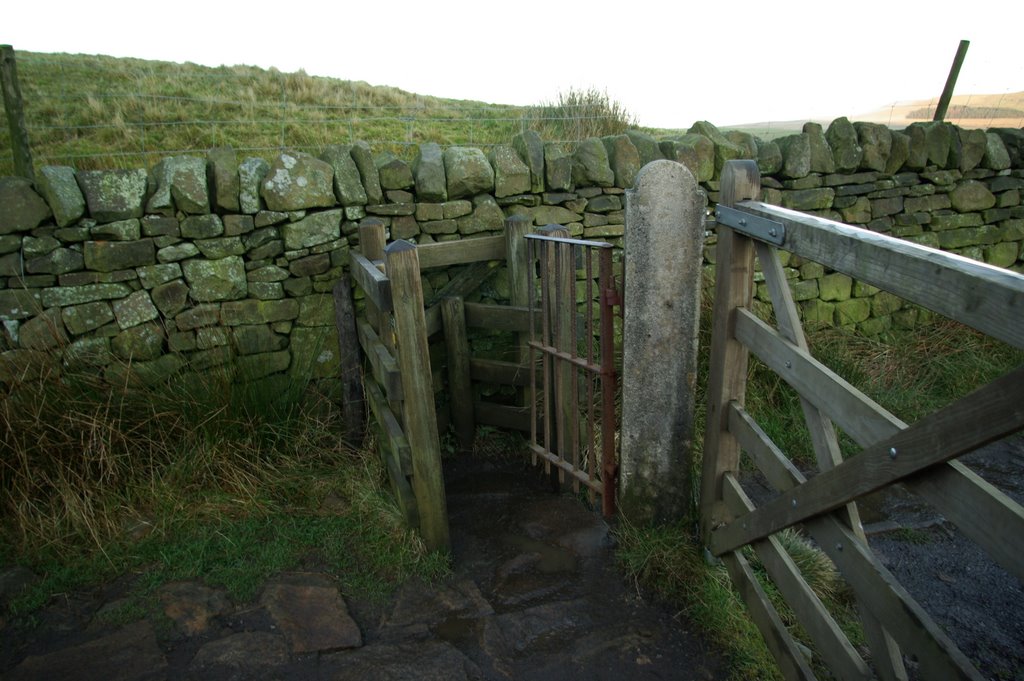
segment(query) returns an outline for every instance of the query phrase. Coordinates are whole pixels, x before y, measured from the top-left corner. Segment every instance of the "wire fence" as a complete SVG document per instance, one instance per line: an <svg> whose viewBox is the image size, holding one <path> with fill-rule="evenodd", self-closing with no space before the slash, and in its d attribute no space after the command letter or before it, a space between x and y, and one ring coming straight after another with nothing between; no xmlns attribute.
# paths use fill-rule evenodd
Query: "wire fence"
<svg viewBox="0 0 1024 681"><path fill-rule="evenodd" d="M376 153L388 152L409 160L417 145L434 141L444 146L466 145L484 148L510 143L514 135L533 128L547 141L572 146L588 136L624 130L621 113L589 105L570 107L521 107L483 104L416 95L390 87L240 66L216 68L94 56L18 53L17 63L25 120L35 165L70 165L80 169L147 166L166 155L203 154L213 147L230 146L241 154L268 156L284 150L315 152L328 145L367 141ZM13 172L9 153L0 158L0 175ZM10 149L11 141L7 129L0 132L0 144Z"/></svg>

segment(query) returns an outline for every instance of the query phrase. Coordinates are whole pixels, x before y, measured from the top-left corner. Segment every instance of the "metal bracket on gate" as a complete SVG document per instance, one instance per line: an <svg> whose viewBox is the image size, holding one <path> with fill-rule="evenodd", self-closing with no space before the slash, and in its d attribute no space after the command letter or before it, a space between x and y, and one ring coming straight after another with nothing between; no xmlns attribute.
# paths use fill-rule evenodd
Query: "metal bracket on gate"
<svg viewBox="0 0 1024 681"><path fill-rule="evenodd" d="M785 227L782 223L757 216L729 207L720 205L715 207L715 217L717 222L755 239L777 246L782 246L785 238Z"/></svg>

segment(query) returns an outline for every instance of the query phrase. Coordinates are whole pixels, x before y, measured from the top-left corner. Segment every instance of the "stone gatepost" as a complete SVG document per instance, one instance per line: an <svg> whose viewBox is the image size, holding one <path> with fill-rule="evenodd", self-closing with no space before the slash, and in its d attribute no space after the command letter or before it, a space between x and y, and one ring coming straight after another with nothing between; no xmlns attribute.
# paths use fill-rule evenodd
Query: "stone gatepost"
<svg viewBox="0 0 1024 681"><path fill-rule="evenodd" d="M681 519L692 505L694 410L706 197L685 165L661 159L645 166L637 176L635 188L626 192L626 205L622 395L623 410L620 443L620 504L624 514L635 523L665 522Z"/></svg>

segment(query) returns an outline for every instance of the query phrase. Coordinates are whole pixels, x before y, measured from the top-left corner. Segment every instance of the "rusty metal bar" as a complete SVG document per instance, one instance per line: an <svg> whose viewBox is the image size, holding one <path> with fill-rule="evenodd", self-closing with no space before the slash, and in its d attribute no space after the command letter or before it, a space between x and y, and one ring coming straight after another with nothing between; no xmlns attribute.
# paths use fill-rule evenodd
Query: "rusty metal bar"
<svg viewBox="0 0 1024 681"><path fill-rule="evenodd" d="M541 249L541 263L540 267L541 287L542 332L541 333L542 345L547 346L551 334L550 305L550 296L549 292L550 280L548 269L550 262L550 251L549 244L544 242ZM552 402L550 392L551 388L552 372L551 361L548 353L542 353L543 373L544 431L544 447L549 450L551 445ZM550 473L550 463L545 463L545 472Z"/></svg>
<svg viewBox="0 0 1024 681"><path fill-rule="evenodd" d="M538 445L530 443L530 448L534 454L542 458L549 463L578 480L588 487L596 492L602 492L602 485L600 481L592 480L588 477L586 473L575 468L569 463L554 453L549 451Z"/></svg>
<svg viewBox="0 0 1024 681"><path fill-rule="evenodd" d="M525 239L569 244L600 249L612 249L613 245L606 242L591 241L571 238L567 237L559 237L536 233L530 233L525 235Z"/></svg>
<svg viewBox="0 0 1024 681"><path fill-rule="evenodd" d="M559 350L555 347L538 342L530 341L528 345L548 355L567 362L586 370L596 374L601 374L603 369L601 364L591 364L586 359L576 356L571 353Z"/></svg>

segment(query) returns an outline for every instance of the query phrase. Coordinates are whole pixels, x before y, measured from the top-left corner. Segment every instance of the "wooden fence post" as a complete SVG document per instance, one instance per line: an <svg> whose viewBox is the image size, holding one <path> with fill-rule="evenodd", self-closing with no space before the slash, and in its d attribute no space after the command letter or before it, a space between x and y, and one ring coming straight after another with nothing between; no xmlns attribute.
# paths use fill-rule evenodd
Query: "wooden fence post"
<svg viewBox="0 0 1024 681"><path fill-rule="evenodd" d="M345 427L345 441L354 446L359 446L362 442L365 431L365 408L355 310L353 306L350 286L346 274L334 286L332 291L335 310L335 322L338 333L343 406L342 410Z"/></svg>
<svg viewBox="0 0 1024 681"><path fill-rule="evenodd" d="M433 386L424 310L424 303L418 255L414 244L403 240L391 243L384 250L386 271L391 282L398 361L403 380L403 399L402 404L403 426L411 448L413 475L412 482L420 518L420 532L429 550L450 550L450 539L439 440L434 402Z"/></svg>
<svg viewBox="0 0 1024 681"><path fill-rule="evenodd" d="M0 45L0 84L2 88L4 104L9 127L13 160L16 174L35 183L33 163L25 119L21 93L17 75L15 52L11 45Z"/></svg>
<svg viewBox="0 0 1024 681"><path fill-rule="evenodd" d="M475 433L474 412L470 368L470 351L466 331L464 303L462 297L450 297L443 300L441 306L447 355L449 392L451 399L451 415L460 449L464 453L471 453Z"/></svg>
<svg viewBox="0 0 1024 681"><path fill-rule="evenodd" d="M701 486L701 526L705 543L709 542L710 533L718 519L728 514L722 503L722 479L725 473L738 470L740 451L739 444L728 428L729 403L733 401L744 404L749 353L744 345L735 338L732 323L736 309L751 307L754 269L754 248L750 239L719 223L717 230L715 295L712 326L713 342L711 350L708 386L708 410L703 455L703 468ZM723 167L719 205L731 207L741 200L757 199L760 192L760 177L756 161L731 161Z"/></svg>
<svg viewBox="0 0 1024 681"><path fill-rule="evenodd" d="M527 216L512 216L506 220L505 227L507 262L510 286L510 302L511 306L527 307L529 302L533 280L529 273L528 254L528 245L525 236L531 229L532 221ZM527 364L530 353L527 343L529 337L529 333L519 334L519 343L520 351L518 361L522 364Z"/></svg>
<svg viewBox="0 0 1024 681"><path fill-rule="evenodd" d="M643 168L637 176L635 188L626 191L626 206L623 344L621 452L620 456L621 508L634 522L673 521L682 518L691 506L693 421L701 290L701 271L706 199L687 167L672 161L654 161Z"/></svg>

